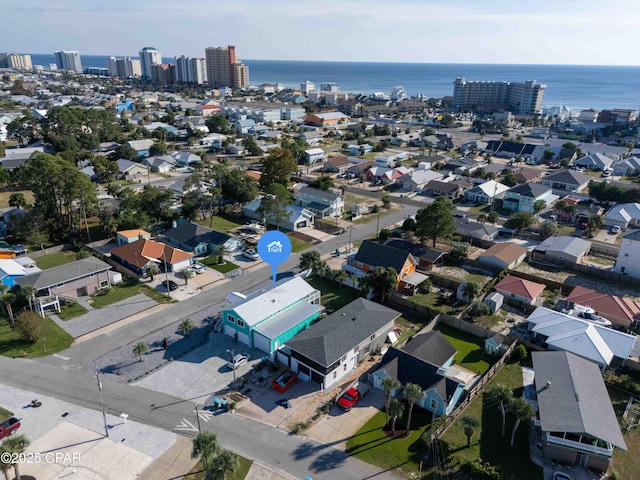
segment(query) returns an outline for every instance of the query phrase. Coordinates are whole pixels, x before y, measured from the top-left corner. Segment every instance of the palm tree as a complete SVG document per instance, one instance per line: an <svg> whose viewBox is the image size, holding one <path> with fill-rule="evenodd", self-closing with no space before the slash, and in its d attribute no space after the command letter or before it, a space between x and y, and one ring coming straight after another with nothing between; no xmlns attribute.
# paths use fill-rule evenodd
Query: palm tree
<svg viewBox="0 0 640 480"><path fill-rule="evenodd" d="M385 415L386 419L384 424L387 425L389 421L389 412L390 404L394 390L400 387L400 382L396 379L388 376L383 379L381 383L385 396Z"/></svg>
<svg viewBox="0 0 640 480"><path fill-rule="evenodd" d="M8 452L12 454L23 454L26 448L29 446L30 442L24 435L15 435L6 439L3 444L4 449ZM15 475L15 480L21 480L21 476L19 472L19 462L13 464Z"/></svg>
<svg viewBox="0 0 640 480"><path fill-rule="evenodd" d="M192 440L192 449L191 458L201 457L203 461L207 475L209 474L210 470L209 471L210 460L215 456L219 449L217 437L214 433L204 432L199 434Z"/></svg>
<svg viewBox="0 0 640 480"><path fill-rule="evenodd" d="M190 318L184 318L179 325L178 330L182 332L185 336L189 336L190 332L191 331L195 328L195 324L193 322Z"/></svg>
<svg viewBox="0 0 640 480"><path fill-rule="evenodd" d="M512 398L512 392L509 388L501 384L497 384L490 389L488 393L491 398L499 402L502 419L501 435L503 438L505 434L506 416L505 406L511 402Z"/></svg>
<svg viewBox="0 0 640 480"><path fill-rule="evenodd" d="M527 401L522 398L516 398L511 401L511 410L514 414L516 418L512 432L511 440L509 445L513 446L517 429L522 421L530 421L534 416L534 412L532 406Z"/></svg>
<svg viewBox="0 0 640 480"><path fill-rule="evenodd" d="M12 309L12 305L16 299L14 294L9 291L9 287L4 283L0 283L0 301L4 306L6 310L10 320L13 325L14 323L14 317Z"/></svg>
<svg viewBox="0 0 640 480"><path fill-rule="evenodd" d="M343 282L347 280L348 276L347 272L346 271L341 269L338 269L333 271L333 278L336 282L338 284L339 288L342 286Z"/></svg>
<svg viewBox="0 0 640 480"><path fill-rule="evenodd" d="M185 285L189 284L188 283L188 280L194 276L195 274L195 272L190 268L186 268L181 271L181 272L185 280Z"/></svg>
<svg viewBox="0 0 640 480"><path fill-rule="evenodd" d="M24 297L28 300L31 312L32 310L33 312L33 306L35 293L37 292L37 289L31 285L23 285L25 286L20 286L20 291Z"/></svg>
<svg viewBox="0 0 640 480"><path fill-rule="evenodd" d="M224 261L224 256L227 252L227 248L224 245L220 244L222 245L218 245L215 252L218 257L217 262L218 264L222 264Z"/></svg>
<svg viewBox="0 0 640 480"><path fill-rule="evenodd" d="M467 299L468 303L471 303L476 296L480 293L480 288L478 284L472 281L465 283L463 288L462 293Z"/></svg>
<svg viewBox="0 0 640 480"><path fill-rule="evenodd" d="M461 420L463 426L464 432L467 438L467 447L471 447L471 437L475 434L476 430L479 426L478 420L474 417L464 416Z"/></svg>
<svg viewBox="0 0 640 480"><path fill-rule="evenodd" d="M488 218L486 214L480 214L477 218L477 222L481 224L483 224L487 222Z"/></svg>
<svg viewBox="0 0 640 480"><path fill-rule="evenodd" d="M160 270L157 264L153 263L151 263L147 268L147 273L149 274L151 281L153 281L155 276L156 275L160 273Z"/></svg>
<svg viewBox="0 0 640 480"><path fill-rule="evenodd" d="M388 410L388 414L391 418L392 432L392 437L395 437L395 428L397 419L401 416L404 410L404 405L398 400L394 399L390 402Z"/></svg>
<svg viewBox="0 0 640 480"><path fill-rule="evenodd" d="M407 401L409 405L409 409L407 423L407 431L411 430L411 419L412 411L414 404L418 401L423 399L424 393L422 389L419 385L412 383L408 383L403 390L403 398Z"/></svg>
<svg viewBox="0 0 640 480"><path fill-rule="evenodd" d="M211 468L211 476L207 475L206 480L210 478L214 480L224 480L226 475L235 471L239 467L238 457L234 453L227 451L223 451L214 456Z"/></svg>
<svg viewBox="0 0 640 480"><path fill-rule="evenodd" d="M142 360L142 355L147 352L149 351L148 345L144 342L140 341L134 346L133 350L133 354L138 356L140 363Z"/></svg>
<svg viewBox="0 0 640 480"><path fill-rule="evenodd" d="M300 256L300 266L301 270L307 270L311 269L316 274L322 261L320 253L314 250L313 251L305 252Z"/></svg>
<svg viewBox="0 0 640 480"><path fill-rule="evenodd" d="M5 453L11 453L5 448L4 444L0 444L0 472L4 473L5 480L11 480L8 473L12 466L9 458L5 459Z"/></svg>
<svg viewBox="0 0 640 480"><path fill-rule="evenodd" d="M539 199L541 200L536 200L533 205L533 209L538 218L541 211L545 209L547 206L547 204L545 200Z"/></svg>
<svg viewBox="0 0 640 480"><path fill-rule="evenodd" d="M10 195L9 202L9 206L18 208L19 209L27 204L24 194L20 192L15 192Z"/></svg>

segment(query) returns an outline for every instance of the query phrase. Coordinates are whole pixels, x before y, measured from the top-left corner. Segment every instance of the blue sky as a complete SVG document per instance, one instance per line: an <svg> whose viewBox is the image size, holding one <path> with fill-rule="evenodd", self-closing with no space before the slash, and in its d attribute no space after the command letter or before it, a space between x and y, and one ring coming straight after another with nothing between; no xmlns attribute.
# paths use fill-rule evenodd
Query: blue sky
<svg viewBox="0 0 640 480"><path fill-rule="evenodd" d="M640 2L636 0L527 0L328 0L313 2L286 0L171 0L19 0L2 6L2 38L0 50L24 53L48 53L58 49L77 50L82 54L135 55L144 46L155 46L166 56L182 55L203 56L206 46L236 45L239 59L254 59L423 62L446 63L512 63L638 65L634 54L640 22Z"/></svg>

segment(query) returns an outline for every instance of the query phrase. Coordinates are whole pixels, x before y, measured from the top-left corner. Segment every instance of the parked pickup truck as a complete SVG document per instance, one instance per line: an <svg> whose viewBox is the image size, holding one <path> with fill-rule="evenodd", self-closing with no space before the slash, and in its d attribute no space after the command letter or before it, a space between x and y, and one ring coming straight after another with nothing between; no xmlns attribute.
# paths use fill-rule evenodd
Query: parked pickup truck
<svg viewBox="0 0 640 480"><path fill-rule="evenodd" d="M357 404L359 400L367 394L369 390L369 386L361 382L349 388L338 400L338 404L347 411Z"/></svg>
<svg viewBox="0 0 640 480"><path fill-rule="evenodd" d="M20 426L20 421L17 417L12 417L0 423L0 439L14 434Z"/></svg>

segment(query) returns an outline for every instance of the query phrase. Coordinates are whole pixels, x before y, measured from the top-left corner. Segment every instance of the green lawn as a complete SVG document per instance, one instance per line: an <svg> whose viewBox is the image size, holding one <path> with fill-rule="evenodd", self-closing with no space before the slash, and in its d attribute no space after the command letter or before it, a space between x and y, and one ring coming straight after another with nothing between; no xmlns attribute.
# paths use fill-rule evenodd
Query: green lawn
<svg viewBox="0 0 640 480"><path fill-rule="evenodd" d="M15 191L0 192L0 208L8 208L10 207L9 203L9 199L12 194L17 193L22 193L24 196L28 204L33 204L34 200L33 194L31 190L23 190L21 191Z"/></svg>
<svg viewBox="0 0 640 480"><path fill-rule="evenodd" d="M452 308L447 305L447 300L442 297L436 293L431 292L429 293L419 293L408 298L419 305L426 306L443 313L446 313Z"/></svg>
<svg viewBox="0 0 640 480"><path fill-rule="evenodd" d="M8 319L4 318L0 318L0 354L9 357L23 357L32 358L50 355L63 350L69 347L73 341L73 338L48 317L43 318L44 326L42 335L45 339L45 343L40 342L32 343L24 340L18 332L12 329Z"/></svg>
<svg viewBox="0 0 640 480"><path fill-rule="evenodd" d="M288 235L289 238L291 242L292 248L292 253L297 253L305 250L311 247L312 245L311 243L301 240L290 235Z"/></svg>
<svg viewBox="0 0 640 480"><path fill-rule="evenodd" d="M369 223L373 221L377 221L378 217L382 218L394 212L394 209L388 209L380 208L379 213L371 213L364 215L360 218L356 220L352 220L352 224L359 225ZM386 228L382 223L379 229Z"/></svg>
<svg viewBox="0 0 640 480"><path fill-rule="evenodd" d="M321 303L327 310L334 311L346 305L356 299L360 296L360 292L346 285L339 286L334 282L329 281L323 278L315 277L307 279L309 284L321 292Z"/></svg>
<svg viewBox="0 0 640 480"><path fill-rule="evenodd" d="M125 278L124 281L117 285L114 285L103 294L99 295L92 295L88 301L95 308L101 308L133 296L142 293L161 303L171 303L171 300L167 299L165 295L160 292L156 291L141 283L137 279L131 278Z"/></svg>
<svg viewBox="0 0 640 480"><path fill-rule="evenodd" d="M404 436L393 439L383 429L385 422L385 414L381 411L375 414L354 436L347 440L346 453L363 461L377 466L386 470L393 470L415 479L420 467L420 450L418 440L430 424L431 414L414 408L412 415L412 429L410 437ZM404 416L396 421L396 430L404 429L408 410L406 408Z"/></svg>
<svg viewBox="0 0 640 480"><path fill-rule="evenodd" d="M232 473L225 475L225 480L244 480L246 477L252 465L252 461L238 455L238 468ZM204 480L205 478L203 461L201 459L184 478L183 476L183 480Z"/></svg>
<svg viewBox="0 0 640 480"><path fill-rule="evenodd" d="M204 220L198 220L197 222L202 225L224 233L228 233L229 231L245 224L242 220L231 219L224 217L218 216L214 216L212 221L208 218Z"/></svg>
<svg viewBox="0 0 640 480"><path fill-rule="evenodd" d="M83 306L78 303L74 302L75 303L68 303L63 306L60 313L57 314L59 318L66 321L79 316L83 315L88 312Z"/></svg>
<svg viewBox="0 0 640 480"><path fill-rule="evenodd" d="M13 413L1 407L0 408L0 422L1 422L13 416Z"/></svg>
<svg viewBox="0 0 640 480"><path fill-rule="evenodd" d="M640 449L640 428L637 427L624 434L625 442L628 448L626 452L617 448L614 451L612 466L615 471L624 479L635 479L640 478L640 462L638 462L637 453ZM609 394L613 404L617 416L621 419L629 399L629 396L614 388L609 388Z"/></svg>
<svg viewBox="0 0 640 480"><path fill-rule="evenodd" d="M221 265L217 263L218 259L218 255L213 255L204 259L201 263L202 263L221 273L225 274L229 272L240 267L233 262L227 261Z"/></svg>
<svg viewBox="0 0 640 480"><path fill-rule="evenodd" d="M434 329L440 331L447 338L457 351L454 359L455 363L459 364L481 375L487 371L494 362L494 358L484 353L484 339L461 331L447 325L440 323Z"/></svg>
<svg viewBox="0 0 640 480"><path fill-rule="evenodd" d="M467 439L465 435L459 418L446 432L441 438L447 442L453 454L452 463L457 469L463 461L472 461L478 458L501 467L508 473L519 480L538 480L542 477L542 473L538 467L530 461L529 452L528 430L526 424L521 424L517 432L514 447L509 446L510 437L514 422L513 416L507 415L505 438L501 437L501 416L496 404L483 393L475 398L465 411L463 416L473 417L480 422L480 433L472 437L471 447L467 447ZM506 365L487 385L485 392L498 383L505 385L514 390L517 397L522 395L522 375L521 366L517 363Z"/></svg>
<svg viewBox="0 0 640 480"><path fill-rule="evenodd" d="M44 270L69 263L74 261L77 259L75 250L69 250L41 256L35 259L36 264L40 269Z"/></svg>

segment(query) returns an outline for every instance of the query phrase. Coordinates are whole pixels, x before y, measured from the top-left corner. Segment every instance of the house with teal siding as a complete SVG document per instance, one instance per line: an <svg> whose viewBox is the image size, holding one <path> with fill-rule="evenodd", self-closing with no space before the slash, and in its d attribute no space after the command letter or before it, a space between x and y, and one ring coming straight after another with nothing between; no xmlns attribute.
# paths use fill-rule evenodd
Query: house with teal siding
<svg viewBox="0 0 640 480"><path fill-rule="evenodd" d="M391 377L397 380L404 386L410 383L419 385L424 393L424 397L415 404L439 416L449 415L463 397L465 390L474 384L479 377L475 375L470 375L468 371L463 371L452 364L456 351L446 338L438 331L433 331L425 334L418 335L412 339L402 348L390 347L385 354L381 362L381 368L372 374L372 383L375 388L382 389L382 380L387 377ZM393 393L394 397L401 393L400 387Z"/></svg>
<svg viewBox="0 0 640 480"><path fill-rule="evenodd" d="M320 304L321 293L300 277L294 277L277 282L274 286L268 287L236 301L221 309L220 313L223 320L223 330L225 334L250 347L259 349L270 355L300 332L309 327L314 320L318 319L323 308Z"/></svg>

